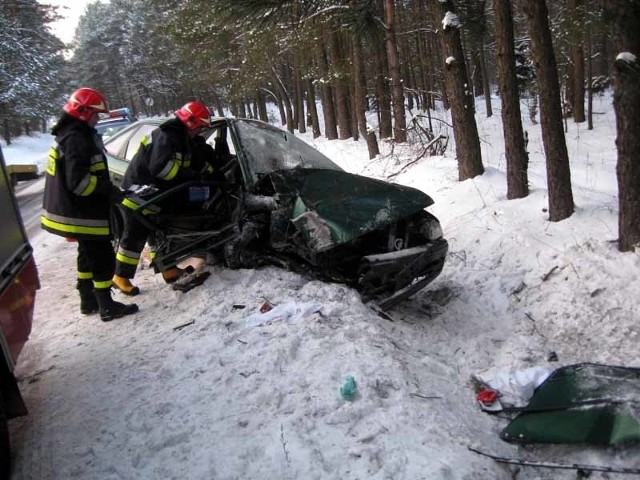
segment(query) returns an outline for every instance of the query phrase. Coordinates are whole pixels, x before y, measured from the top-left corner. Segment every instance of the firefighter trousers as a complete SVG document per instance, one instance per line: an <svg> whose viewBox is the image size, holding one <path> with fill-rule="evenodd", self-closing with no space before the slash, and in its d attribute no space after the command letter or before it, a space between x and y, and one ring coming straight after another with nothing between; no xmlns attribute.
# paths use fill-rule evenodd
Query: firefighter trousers
<svg viewBox="0 0 640 480"><path fill-rule="evenodd" d="M140 259L141 254L147 242L150 246L152 260L155 256L155 239L154 232L150 231L147 227L138 221L133 211L130 210L124 213L124 226L117 251L115 265L115 274L124 278L133 279L135 275ZM165 270L172 267L171 265L165 268Z"/></svg>
<svg viewBox="0 0 640 480"><path fill-rule="evenodd" d="M78 245L77 266L79 280L92 280L95 289L107 289L111 287L111 280L114 274L115 260L115 253L111 241L107 238L98 240L77 240Z"/></svg>

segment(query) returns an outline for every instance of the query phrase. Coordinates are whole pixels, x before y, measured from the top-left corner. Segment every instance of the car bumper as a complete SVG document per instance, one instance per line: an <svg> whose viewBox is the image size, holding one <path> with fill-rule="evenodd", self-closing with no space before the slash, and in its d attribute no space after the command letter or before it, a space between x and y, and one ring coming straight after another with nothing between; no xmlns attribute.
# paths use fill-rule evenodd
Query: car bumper
<svg viewBox="0 0 640 480"><path fill-rule="evenodd" d="M443 267L445 258L448 251L448 242L442 238L426 245L388 253L372 255L363 257L360 270L359 283L364 295L375 295L399 291L410 285L418 278L423 287L439 275Z"/></svg>

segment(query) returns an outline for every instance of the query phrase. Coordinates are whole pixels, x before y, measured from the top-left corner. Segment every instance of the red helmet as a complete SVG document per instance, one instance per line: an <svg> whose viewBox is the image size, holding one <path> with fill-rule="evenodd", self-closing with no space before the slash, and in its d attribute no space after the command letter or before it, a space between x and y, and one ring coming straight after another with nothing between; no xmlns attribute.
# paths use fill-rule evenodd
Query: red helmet
<svg viewBox="0 0 640 480"><path fill-rule="evenodd" d="M107 103L103 95L97 91L90 88L80 88L74 92L67 101L63 108L63 110L72 116L81 120L88 121L95 112L107 113L108 111Z"/></svg>
<svg viewBox="0 0 640 480"><path fill-rule="evenodd" d="M209 109L203 104L197 101L193 101L187 103L174 113L184 123L189 130L194 130L201 127L208 127L211 123L211 115Z"/></svg>

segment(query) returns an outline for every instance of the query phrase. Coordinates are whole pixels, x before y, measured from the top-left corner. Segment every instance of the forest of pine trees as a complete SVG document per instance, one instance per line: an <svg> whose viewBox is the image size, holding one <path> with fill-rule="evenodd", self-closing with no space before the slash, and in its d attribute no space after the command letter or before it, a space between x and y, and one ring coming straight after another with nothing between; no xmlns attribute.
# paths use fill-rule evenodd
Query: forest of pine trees
<svg viewBox="0 0 640 480"><path fill-rule="evenodd" d="M33 0L0 0L0 123L5 139L42 124L43 120L58 111L68 93L78 86L90 86L104 92L113 108L128 106L138 115L166 114L193 97L208 103L219 116L228 111L237 116L280 122L285 128L333 139L362 139L367 144L371 158L378 154L378 140L411 141L412 117L419 115L428 119L427 134L437 135L436 107L450 109L461 181L484 173L474 112L475 97L483 96L490 116L498 93L503 111L509 199L527 196L527 159L520 117L527 114L541 125L547 163L550 221L559 221L571 215L574 209L563 122L585 122L592 129L591 96L613 86L618 125L620 209L620 250L629 250L640 241L640 163L632 158L640 140L639 68L636 60L616 57L623 50L640 55L639 3L626 0L561 0L557 1L497 0L121 0L90 4L76 31L72 57L65 61L61 43L45 29L55 13ZM365 113L378 115L377 131L367 126ZM279 118L267 119L267 103L276 104ZM317 114L316 103L322 106L323 116Z"/></svg>

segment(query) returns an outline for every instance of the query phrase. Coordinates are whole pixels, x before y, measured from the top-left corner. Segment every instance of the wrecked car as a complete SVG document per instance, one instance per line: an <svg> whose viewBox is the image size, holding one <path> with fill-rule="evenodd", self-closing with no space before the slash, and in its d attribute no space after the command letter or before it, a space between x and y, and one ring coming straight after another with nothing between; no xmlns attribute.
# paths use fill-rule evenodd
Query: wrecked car
<svg viewBox="0 0 640 480"><path fill-rule="evenodd" d="M190 182L155 195L148 190L137 212L138 218L156 233L157 251L154 261L157 267L195 255L203 254L232 268L253 268L263 265L275 265L323 280L344 283L358 290L365 302L372 301L382 309L387 309L422 289L441 273L448 248L439 220L424 209L434 203L427 194L415 189L345 172L324 155L291 133L257 120L229 118L219 118L212 121L212 128L202 133L214 150L226 178L224 182ZM128 161L133 158L141 137L148 134L161 123L160 118L138 121L105 142L112 179L116 184L121 180ZM193 199L193 207L181 212L165 211L155 215L146 215L154 205L169 205L172 196Z"/></svg>

